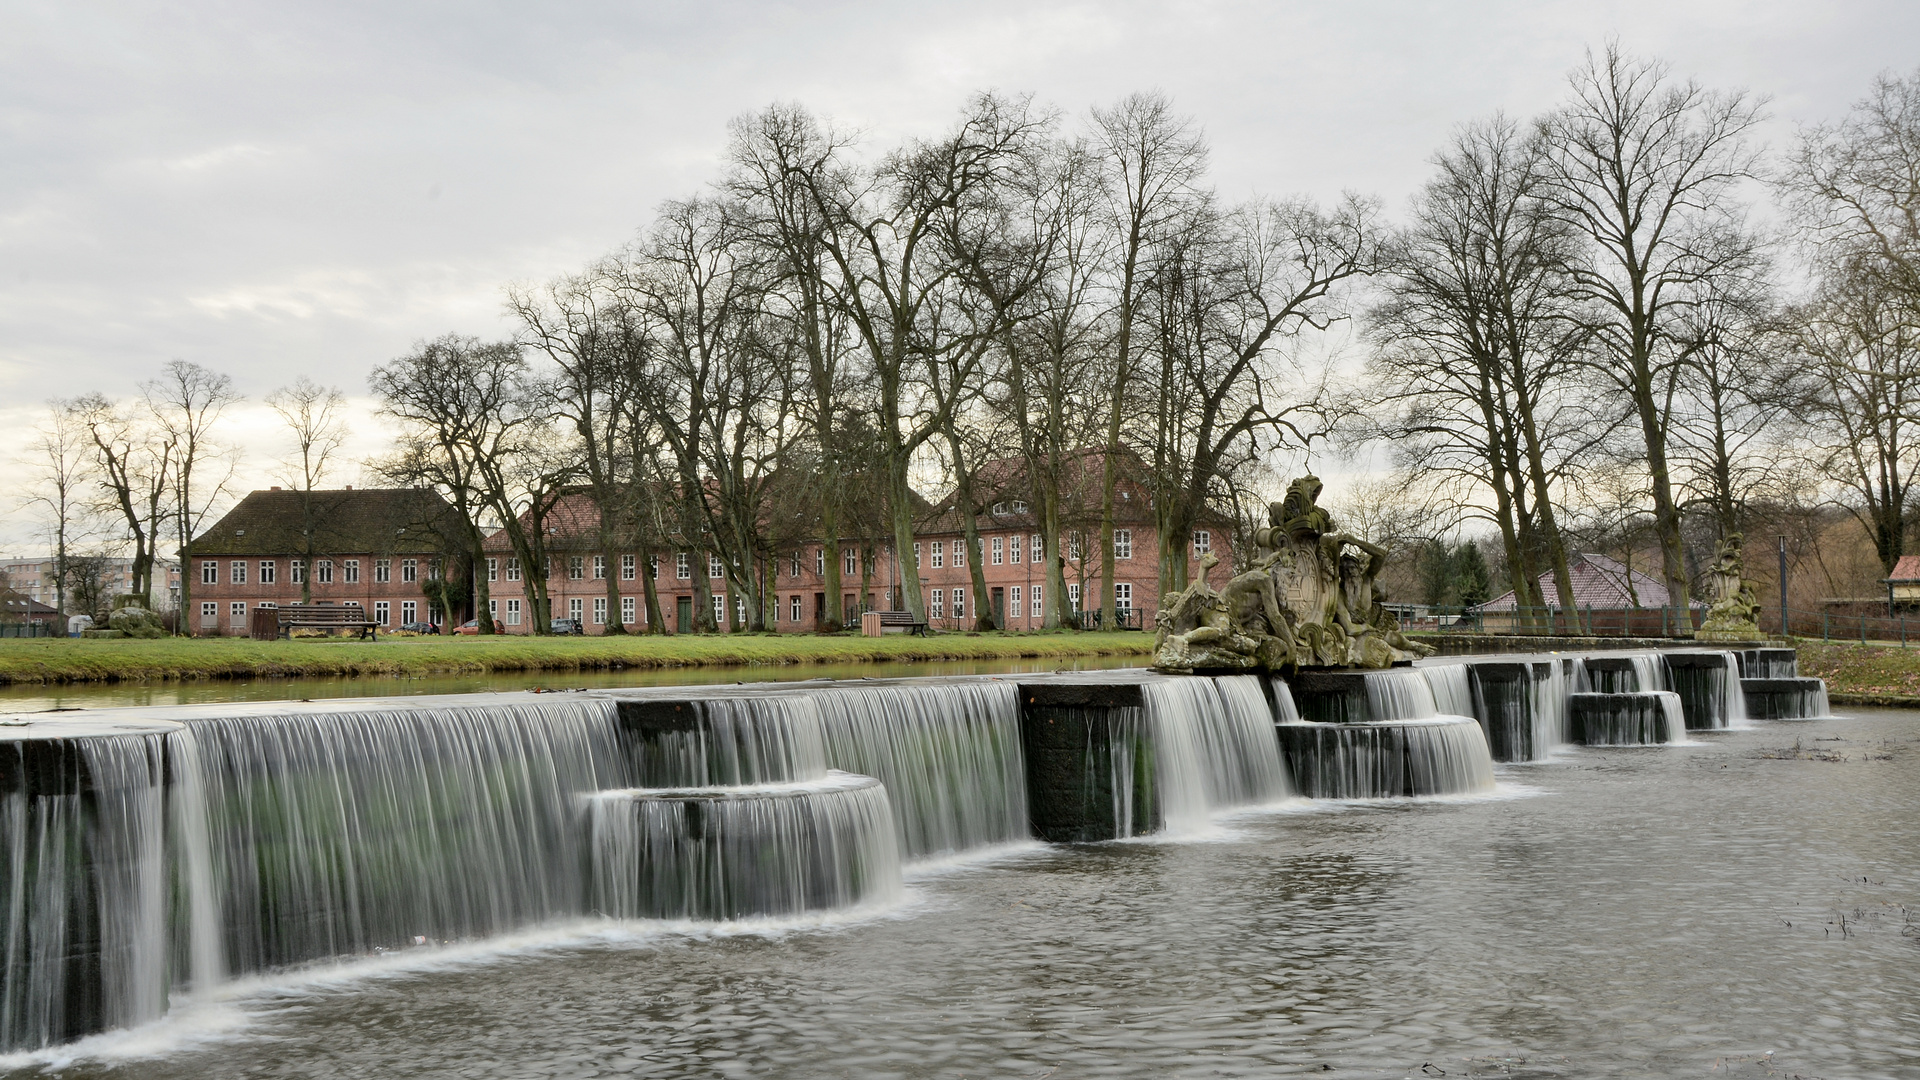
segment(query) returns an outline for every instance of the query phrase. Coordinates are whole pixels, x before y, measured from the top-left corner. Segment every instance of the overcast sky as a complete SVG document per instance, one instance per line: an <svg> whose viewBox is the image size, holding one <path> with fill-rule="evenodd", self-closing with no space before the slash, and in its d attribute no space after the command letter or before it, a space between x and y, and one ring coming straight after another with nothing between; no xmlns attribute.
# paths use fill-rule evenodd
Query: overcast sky
<svg viewBox="0 0 1920 1080"><path fill-rule="evenodd" d="M1214 180L1224 195L1365 192L1400 210L1452 125L1498 110L1531 116L1562 96L1567 71L1610 36L1716 88L1744 87L1772 98L1768 142L1785 147L1798 125L1836 117L1863 94L1873 74L1920 64L1920 2L1799 2L1160 3L457 3L0 3L0 421L13 434L45 399L95 390L124 395L176 357L228 372L254 404L237 415L232 435L248 443L250 479L261 479L280 447L260 399L301 372L360 396L370 368L441 332L502 335L501 286L572 269L626 240L660 201L692 192L715 174L727 119L777 100L794 100L866 132L873 145L945 129L972 90L1028 91L1073 115L1139 89L1160 88L1202 123L1213 145ZM29 544L13 507L17 476L0 479L0 546L16 552ZM382 433L363 418L355 452L377 450Z"/></svg>

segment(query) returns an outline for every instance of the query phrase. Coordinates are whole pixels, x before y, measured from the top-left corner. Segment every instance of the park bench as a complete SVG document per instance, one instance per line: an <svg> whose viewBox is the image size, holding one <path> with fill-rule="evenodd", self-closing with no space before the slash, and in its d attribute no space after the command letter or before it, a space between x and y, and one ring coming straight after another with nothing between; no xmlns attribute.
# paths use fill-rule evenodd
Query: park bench
<svg viewBox="0 0 1920 1080"><path fill-rule="evenodd" d="M867 636L878 636L890 632L903 632L925 636L928 632L928 622L916 620L911 612L903 611L869 611L862 615L862 631Z"/></svg>
<svg viewBox="0 0 1920 1080"><path fill-rule="evenodd" d="M290 638L292 629L356 630L360 639L376 639L377 624L368 618L364 609L357 603L307 605L299 604L285 605L276 609L280 638Z"/></svg>

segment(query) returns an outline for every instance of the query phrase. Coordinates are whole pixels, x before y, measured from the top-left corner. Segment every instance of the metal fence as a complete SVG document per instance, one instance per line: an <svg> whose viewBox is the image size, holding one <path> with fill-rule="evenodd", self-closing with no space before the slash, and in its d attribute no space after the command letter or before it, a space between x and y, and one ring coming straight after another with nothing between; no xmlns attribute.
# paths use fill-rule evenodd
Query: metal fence
<svg viewBox="0 0 1920 1080"><path fill-rule="evenodd" d="M56 636L53 624L44 620L28 620L30 621L0 623L0 638L35 638Z"/></svg>
<svg viewBox="0 0 1920 1080"><path fill-rule="evenodd" d="M1419 632L1564 637L1685 637L1700 626L1706 613L1703 607L1686 612L1673 608L1613 608L1591 607L1571 609L1552 607L1494 610L1467 608L1399 609L1398 616L1403 630ZM1920 611L1870 615L1823 610L1788 609L1784 625L1780 608L1763 606L1758 619L1759 628L1768 635L1828 640L1920 645Z"/></svg>

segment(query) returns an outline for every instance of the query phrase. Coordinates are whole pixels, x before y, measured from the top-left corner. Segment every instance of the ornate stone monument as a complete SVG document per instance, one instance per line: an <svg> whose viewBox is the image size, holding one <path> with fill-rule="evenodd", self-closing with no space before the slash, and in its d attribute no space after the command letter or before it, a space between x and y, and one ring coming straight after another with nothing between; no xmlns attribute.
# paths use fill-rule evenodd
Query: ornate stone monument
<svg viewBox="0 0 1920 1080"><path fill-rule="evenodd" d="M1375 544L1337 530L1330 513L1316 504L1323 485L1317 477L1307 476L1293 481L1283 502L1269 505L1269 525L1255 532L1256 555L1250 568L1216 591L1206 582L1206 571L1218 563L1212 554L1202 561L1202 573L1184 591L1162 599L1154 668L1168 672L1235 671L1287 671L1303 668L1383 668L1430 654L1434 650L1404 637L1377 581L1387 553Z"/></svg>
<svg viewBox="0 0 1920 1080"><path fill-rule="evenodd" d="M1716 599L1695 636L1699 640L1722 641L1741 641L1764 640L1765 636L1758 626L1759 605L1752 587L1743 580L1742 537L1738 533L1727 536L1719 545L1712 573L1716 590Z"/></svg>

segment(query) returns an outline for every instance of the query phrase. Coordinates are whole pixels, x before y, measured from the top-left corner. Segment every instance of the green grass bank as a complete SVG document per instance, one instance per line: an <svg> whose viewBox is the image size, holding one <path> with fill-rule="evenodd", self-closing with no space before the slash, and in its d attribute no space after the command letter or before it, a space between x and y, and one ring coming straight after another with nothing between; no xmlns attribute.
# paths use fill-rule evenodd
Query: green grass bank
<svg viewBox="0 0 1920 1080"><path fill-rule="evenodd" d="M1920 649L1803 640L1798 642L1800 675L1825 679L1831 702L1836 705L1880 705L1920 708Z"/></svg>
<svg viewBox="0 0 1920 1080"><path fill-rule="evenodd" d="M861 637L789 635L539 638L517 636L390 638L375 642L317 639L264 642L229 638L134 640L0 639L0 685L277 677L414 676L495 672L590 671L653 668L805 665L1128 656L1150 656L1153 636L1143 633L1059 633Z"/></svg>

